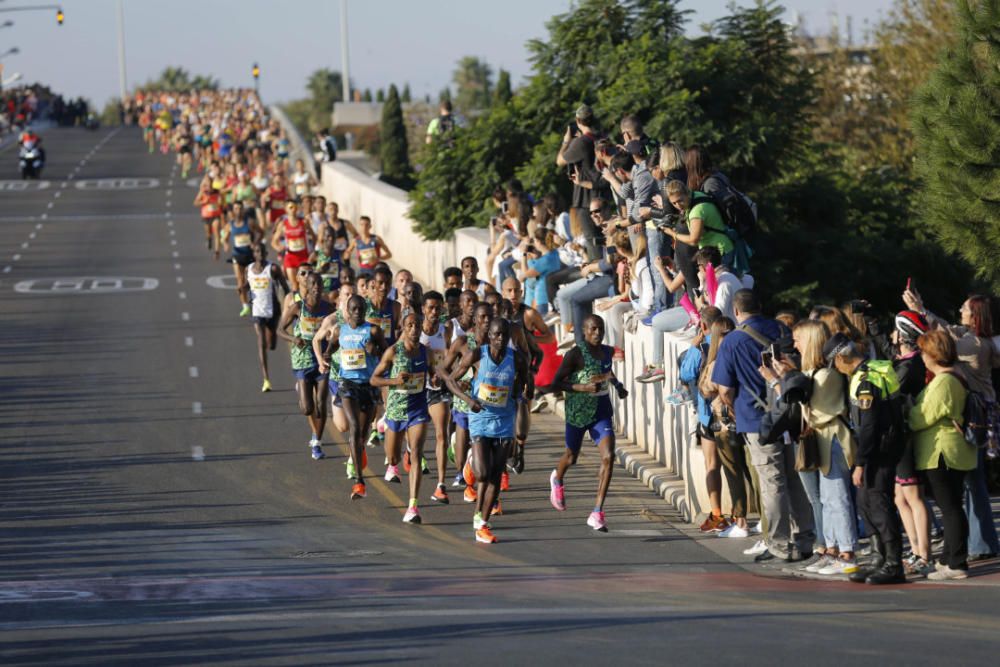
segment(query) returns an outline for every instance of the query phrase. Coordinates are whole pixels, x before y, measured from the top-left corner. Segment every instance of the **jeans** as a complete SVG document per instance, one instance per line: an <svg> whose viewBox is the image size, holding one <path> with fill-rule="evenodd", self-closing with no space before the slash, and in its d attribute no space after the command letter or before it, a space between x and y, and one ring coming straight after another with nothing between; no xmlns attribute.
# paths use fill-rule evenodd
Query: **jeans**
<svg viewBox="0 0 1000 667"><path fill-rule="evenodd" d="M951 569L968 569L968 537L969 525L962 504L966 471L948 469L943 456L939 456L938 468L925 470L925 475L936 502L941 511L944 525L944 545L941 561Z"/></svg>
<svg viewBox="0 0 1000 667"><path fill-rule="evenodd" d="M762 444L759 434L747 432L744 436L749 446L752 464L757 471L763 513L767 520L766 543L769 551L777 557L788 557L790 546L796 546L803 555L812 551L815 539L814 527L811 506L800 479L794 468L793 447L782 442L769 444Z"/></svg>
<svg viewBox="0 0 1000 667"><path fill-rule="evenodd" d="M664 243L665 235L657 229L647 229L645 231L647 243L647 252L650 272L654 289L654 295L652 312L656 313L669 308L669 294L660 272L656 267L655 258L664 256L666 244Z"/></svg>
<svg viewBox="0 0 1000 667"><path fill-rule="evenodd" d="M498 266L498 275L496 289L502 292L502 286L504 281L508 278L516 276L513 268L517 262L513 257L508 257L508 258L501 260Z"/></svg>
<svg viewBox="0 0 1000 667"><path fill-rule="evenodd" d="M819 486L822 514L823 537L828 548L836 547L841 551L855 551L858 541L855 517L855 512L850 493L851 476L847 466L845 457L838 439L834 437L831 448L831 464L828 474L819 473Z"/></svg>
<svg viewBox="0 0 1000 667"><path fill-rule="evenodd" d="M802 471L798 472L802 484L811 505L814 522L814 527L817 538L825 536L823 525L823 504L821 499L820 486L820 471Z"/></svg>
<svg viewBox="0 0 1000 667"><path fill-rule="evenodd" d="M574 328L574 337L578 343L582 343L582 322L585 317L592 312L592 305L595 299L609 296L613 286L613 280L611 276L604 274L594 276L589 276L564 286L557 292L557 300L563 324L572 324Z"/></svg>
<svg viewBox="0 0 1000 667"><path fill-rule="evenodd" d="M622 302L614 305L607 313L606 318L608 325L607 337L610 345L616 348L624 348L624 318L627 313L633 310L631 302Z"/></svg>
<svg viewBox="0 0 1000 667"><path fill-rule="evenodd" d="M657 313L651 320L651 324L653 331L653 364L662 364L664 355L664 333L680 330L689 322L690 317L683 307L678 306Z"/></svg>
<svg viewBox="0 0 1000 667"><path fill-rule="evenodd" d="M549 303L542 303L540 304L536 304L535 309L540 315L545 316L549 311Z"/></svg>
<svg viewBox="0 0 1000 667"><path fill-rule="evenodd" d="M545 275L545 282L548 299L548 303L558 308L556 300L556 295L559 287L577 280L582 277L582 273L578 267L565 267Z"/></svg>
<svg viewBox="0 0 1000 667"><path fill-rule="evenodd" d="M965 513L969 525L968 552L971 555L1000 554L1000 549L987 485L985 465L985 449L979 449L977 467L973 470L966 472L964 481L965 491Z"/></svg>

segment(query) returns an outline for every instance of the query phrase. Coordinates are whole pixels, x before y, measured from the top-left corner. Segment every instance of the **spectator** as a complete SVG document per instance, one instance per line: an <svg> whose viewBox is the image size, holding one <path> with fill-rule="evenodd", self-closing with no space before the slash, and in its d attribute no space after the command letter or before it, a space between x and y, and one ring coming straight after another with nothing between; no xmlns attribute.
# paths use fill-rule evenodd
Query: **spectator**
<svg viewBox="0 0 1000 667"><path fill-rule="evenodd" d="M559 248L559 257L563 268L546 275L545 280L549 303L554 310L547 322L553 322L558 306L556 295L561 286L576 281L583 277L581 270L582 266L587 263L586 239L582 236L567 236L562 239L562 243ZM604 204L601 198L593 198L590 203L588 210L590 217L597 223L603 224L603 212ZM557 220L557 231L564 227L559 221L565 216L566 227L567 231L569 227L569 215L562 212Z"/></svg>
<svg viewBox="0 0 1000 667"><path fill-rule="evenodd" d="M800 480L794 469L794 458L791 447L780 437L773 439L761 437L762 418L768 405L765 401L767 386L761 372L761 353L765 347L789 334L783 325L762 315L759 299L751 290L742 289L734 295L734 310L739 328L722 341L711 379L719 388L719 399L735 417L736 430L749 446L751 462L756 469L763 512L766 518L767 530L762 551L755 556L758 563L781 557L790 561L803 560L811 555L814 538L813 522L810 505Z"/></svg>
<svg viewBox="0 0 1000 667"><path fill-rule="evenodd" d="M676 180L687 183L687 172L684 162L684 153L680 146L673 142L666 142L660 147L657 168L652 170L659 183L661 192L665 192L667 184L671 181Z"/></svg>
<svg viewBox="0 0 1000 667"><path fill-rule="evenodd" d="M430 121L427 128L425 140L426 145L432 143L435 137L442 138L448 138L455 128L456 124L452 112L452 103L448 100L442 100L439 106L439 115Z"/></svg>
<svg viewBox="0 0 1000 667"><path fill-rule="evenodd" d="M558 271L562 268L558 250L555 243L555 233L550 229L541 226L534 232L533 242L524 247L521 263L521 271L525 285L525 302L536 310L544 317L549 311L549 300L546 280L549 275Z"/></svg>
<svg viewBox="0 0 1000 667"><path fill-rule="evenodd" d="M336 161L337 153L336 141L330 132L328 128L324 128L316 133L316 141L320 149L322 161L326 163Z"/></svg>
<svg viewBox="0 0 1000 667"><path fill-rule="evenodd" d="M723 195L732 187L727 177L713 166L712 161L706 149L698 144L689 147L686 152L684 160L687 177L686 183L689 190L693 192L698 191L713 197L718 197Z"/></svg>
<svg viewBox="0 0 1000 667"><path fill-rule="evenodd" d="M600 255L596 242L600 233L586 213L592 198L600 197L599 174L595 169L595 143L599 137L593 110L585 104L576 109L575 121L568 126L555 161L559 167L567 169L567 174L574 185L570 209L571 221L580 226L580 233L585 237L589 260L596 260Z"/></svg>
<svg viewBox="0 0 1000 667"><path fill-rule="evenodd" d="M628 114L621 119L620 126L623 146L628 146L631 142L636 142L639 146L641 150L638 154L644 160L648 158L659 150L659 143L645 134L642 122L638 116L633 114Z"/></svg>
<svg viewBox="0 0 1000 667"><path fill-rule="evenodd" d="M607 317L610 342L614 349L614 360L624 360L624 318L626 313L635 311L640 318L645 316L652 306L653 296L653 288L646 251L644 237L639 236L633 246L626 231L617 231L613 241L616 253L626 259L628 279L620 287L618 295L598 305L599 310L608 312Z"/></svg>
<svg viewBox="0 0 1000 667"><path fill-rule="evenodd" d="M731 266L734 259L734 244L727 234L727 227L717 206L711 198L698 191L692 191L684 184L678 181L671 181L667 188L668 202L684 216L687 228L687 232L674 229L664 228L664 232L679 243L698 248L709 246L717 247L724 263Z"/></svg>
<svg viewBox="0 0 1000 667"><path fill-rule="evenodd" d="M593 302L597 299L614 295L614 259L607 247L602 247L602 258L585 264L580 268L581 278L573 282L562 286L558 291L556 297L564 330L573 334L578 344L583 342L580 326L584 317L592 311ZM616 225L615 219L605 221L603 211L594 216L596 221L599 215L605 232L612 231Z"/></svg>
<svg viewBox="0 0 1000 667"><path fill-rule="evenodd" d="M976 449L954 425L961 422L968 392L955 371L958 360L956 345L952 336L942 329L935 329L921 335L917 342L925 367L935 376L919 395L909 415L909 426L913 432L915 465L918 470L923 471L943 517L945 540L941 561L934 572L928 573L928 580L963 579L967 577L968 561L968 537L969 525L962 506L962 499L966 474L977 467Z"/></svg>

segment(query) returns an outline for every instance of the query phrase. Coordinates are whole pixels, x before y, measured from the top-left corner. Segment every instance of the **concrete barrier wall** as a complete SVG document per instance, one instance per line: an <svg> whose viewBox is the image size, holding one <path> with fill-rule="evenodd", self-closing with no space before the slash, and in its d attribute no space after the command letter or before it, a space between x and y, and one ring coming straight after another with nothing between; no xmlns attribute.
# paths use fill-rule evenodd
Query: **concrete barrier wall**
<svg viewBox="0 0 1000 667"><path fill-rule="evenodd" d="M652 358L653 330L640 325L635 334L626 334L626 361L616 365L615 371L629 391L629 397L618 404L619 432L658 463L678 491L671 496L688 521L709 510L705 480L704 459L694 437L696 419L690 406L674 407L663 400L677 387L677 357L689 346L689 342L668 336L665 345L666 383L638 384L633 380ZM488 252L488 230L476 228L459 229L451 241L426 241L415 232L408 214L408 199L404 191L385 184L346 164L335 162L322 164L321 194L339 204L342 217L356 222L360 214L372 217L375 232L383 238L393 254L393 263L410 269L418 282L439 287L443 281L443 269L458 264L462 256L478 256L482 265ZM724 498L723 507L728 507L728 500Z"/></svg>

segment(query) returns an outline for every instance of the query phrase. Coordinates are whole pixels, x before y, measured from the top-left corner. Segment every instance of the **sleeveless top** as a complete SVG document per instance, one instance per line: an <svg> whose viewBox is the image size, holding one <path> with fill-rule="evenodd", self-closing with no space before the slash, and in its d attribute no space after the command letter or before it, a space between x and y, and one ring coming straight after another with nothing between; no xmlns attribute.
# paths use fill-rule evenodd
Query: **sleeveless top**
<svg viewBox="0 0 1000 667"><path fill-rule="evenodd" d="M305 224L302 220L296 217L294 219L297 224L288 224L293 220L285 215L284 219L284 232L286 247L287 251L293 253L303 253L307 252L307 240Z"/></svg>
<svg viewBox="0 0 1000 667"><path fill-rule="evenodd" d="M390 373L390 378L398 377L403 372L413 374L406 383L400 386L389 387L386 405L386 417L393 420L400 421L405 420L408 416L427 409L427 401L425 389L427 383L428 361L427 348L422 344L418 346L416 358L411 358L406 352L404 342L400 341L394 345L395 351L393 364Z"/></svg>
<svg viewBox="0 0 1000 667"><path fill-rule="evenodd" d="M369 383L378 360L368 353L366 348L372 339L372 324L364 322L356 329L346 322L340 326L340 375L342 379L360 383Z"/></svg>
<svg viewBox="0 0 1000 667"><path fill-rule="evenodd" d="M247 267L247 280L250 291L253 317L270 318L274 316L275 282L271 273L271 264L265 261L263 270L258 274L253 263Z"/></svg>
<svg viewBox="0 0 1000 667"><path fill-rule="evenodd" d="M482 407L480 412L469 413L470 432L473 437L506 438L514 437L517 398L513 390L515 375L515 351L507 349L502 360L498 363L494 362L489 354L489 345L484 345L480 348L481 356L478 371L473 381L473 397L479 401Z"/></svg>
<svg viewBox="0 0 1000 667"><path fill-rule="evenodd" d="M391 345L395 340L394 336L396 327L395 314L393 306L395 302L389 299L386 300L382 310L376 310L370 299L366 299L367 308L365 319L368 323L381 328L387 343Z"/></svg>
<svg viewBox="0 0 1000 667"><path fill-rule="evenodd" d="M301 348L293 343L291 347L291 365L294 370L308 369L318 365L312 348L311 343L324 318L330 314L331 308L329 304L321 300L316 310L310 311L304 300L298 303L300 311L293 328L293 335L301 338L311 344Z"/></svg>
<svg viewBox="0 0 1000 667"><path fill-rule="evenodd" d="M360 269L374 269L379 260L379 255L376 238L373 234L368 242L363 241L360 236L355 239L358 258L358 264Z"/></svg>
<svg viewBox="0 0 1000 667"><path fill-rule="evenodd" d="M565 421L572 426L580 428L588 427L600 418L611 414L611 405L609 395L609 381L604 381L601 385L600 391L595 394L571 391L565 392ZM569 377L572 384L588 384L593 377L610 373L612 366L612 348L605 345L600 346L602 358L596 358L590 353L589 344L578 345L583 357L584 365Z"/></svg>
<svg viewBox="0 0 1000 667"><path fill-rule="evenodd" d="M238 255L244 257L252 255L252 237L250 224L245 216L240 221L230 220L230 233L232 240L232 252L234 256Z"/></svg>
<svg viewBox="0 0 1000 667"><path fill-rule="evenodd" d="M444 333L445 334L445 324L439 324L435 333L428 335L421 328L420 343L437 352L446 350Z"/></svg>
<svg viewBox="0 0 1000 667"><path fill-rule="evenodd" d="M324 292L331 292L340 288L340 284L341 262L338 256L328 257L322 250L317 250L315 264L323 280L323 288Z"/></svg>
<svg viewBox="0 0 1000 667"><path fill-rule="evenodd" d="M468 414L470 411L468 404L463 400L456 396L453 402L453 410L460 413ZM477 342L473 333L468 333L465 335L468 350L472 350L476 348ZM470 367L463 376L459 379L459 383L470 383L473 377L473 369ZM471 392L471 387L469 391Z"/></svg>

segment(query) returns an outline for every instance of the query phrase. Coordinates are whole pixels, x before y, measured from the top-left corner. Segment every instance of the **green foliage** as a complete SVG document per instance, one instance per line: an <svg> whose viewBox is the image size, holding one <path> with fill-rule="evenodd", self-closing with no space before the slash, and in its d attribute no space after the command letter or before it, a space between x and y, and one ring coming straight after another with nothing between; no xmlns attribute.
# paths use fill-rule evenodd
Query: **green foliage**
<svg viewBox="0 0 1000 667"><path fill-rule="evenodd" d="M510 102L513 95L512 90L510 75L508 71L501 69L499 71L496 85L493 96L493 105L504 105Z"/></svg>
<svg viewBox="0 0 1000 667"><path fill-rule="evenodd" d="M411 103L411 93L410 84L406 83L401 94L401 103Z"/></svg>
<svg viewBox="0 0 1000 667"><path fill-rule="evenodd" d="M396 87L393 83L390 87L382 112L380 139L380 157L382 168L382 180L398 187L409 187L412 183L412 169L409 162L407 138L399 95Z"/></svg>
<svg viewBox="0 0 1000 667"><path fill-rule="evenodd" d="M291 101L282 105L282 109L303 136L309 136L319 130L329 126L333 107L336 102L342 101L342 78L340 73L326 68L321 68L313 72L306 81L306 87L309 97Z"/></svg>
<svg viewBox="0 0 1000 667"><path fill-rule="evenodd" d="M438 99L439 103L446 101L452 102L452 97L450 89L451 88L445 87L439 93Z"/></svg>
<svg viewBox="0 0 1000 667"><path fill-rule="evenodd" d="M384 89L377 89L375 101L379 103L384 103L386 98Z"/></svg>
<svg viewBox="0 0 1000 667"><path fill-rule="evenodd" d="M944 248L962 255L993 288L1000 288L1000 265L997 261L996 249L1000 243L1000 84L1000 43L997 38L997 27L1000 23L1000 0L972 0L957 3L957 42L942 53L938 67L917 94L913 112L913 129L917 142L916 172L923 185L918 209L921 220L936 236Z"/></svg>
<svg viewBox="0 0 1000 667"><path fill-rule="evenodd" d="M120 106L120 100L117 98L110 98L99 115L101 125L107 127L121 125Z"/></svg>
<svg viewBox="0 0 1000 667"><path fill-rule="evenodd" d="M192 90L217 90L220 85L219 80L206 75L196 75L192 77L188 71L181 67L166 67L157 78L148 81L140 87L142 90L151 91L174 92L188 92Z"/></svg>
<svg viewBox="0 0 1000 667"><path fill-rule="evenodd" d="M492 85L492 70L487 63L474 56L466 56L460 59L453 74L453 81L456 91L454 103L457 109L467 113L486 108L490 105Z"/></svg>
<svg viewBox="0 0 1000 667"><path fill-rule="evenodd" d="M362 95L362 101L365 102L371 103L373 100L371 89L366 88Z"/></svg>

